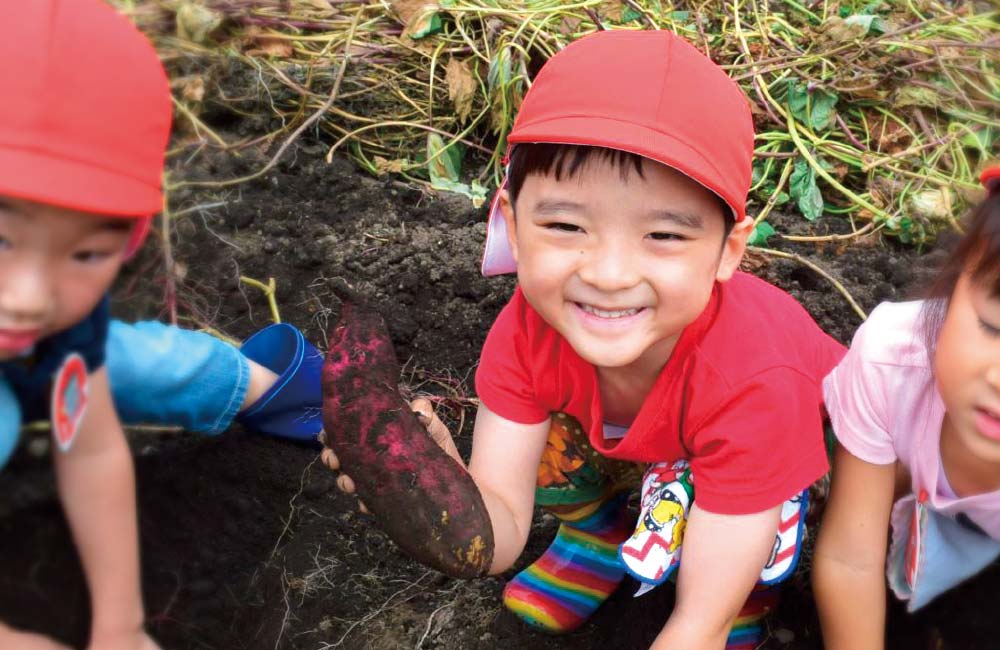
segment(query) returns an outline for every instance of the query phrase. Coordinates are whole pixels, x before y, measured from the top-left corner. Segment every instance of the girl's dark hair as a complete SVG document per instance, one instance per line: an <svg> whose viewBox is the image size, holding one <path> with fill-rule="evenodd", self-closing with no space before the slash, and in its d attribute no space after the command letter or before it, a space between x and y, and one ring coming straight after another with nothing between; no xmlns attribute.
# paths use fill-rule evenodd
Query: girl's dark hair
<svg viewBox="0 0 1000 650"><path fill-rule="evenodd" d="M921 313L921 331L929 351L933 351L942 325L946 316L952 293L963 273L969 273L971 280L978 285L988 287L992 297L1000 298L1000 192L994 192L967 217L966 231L938 271L929 288L923 296L926 300Z"/></svg>
<svg viewBox="0 0 1000 650"><path fill-rule="evenodd" d="M596 157L608 160L618 169L624 182L633 170L643 179L643 156L633 153L615 149L593 146L544 143L525 143L514 146L509 160L507 188L510 196L511 204L515 203L527 176L531 174L536 174L544 176L553 175L557 181L574 177L589 159ZM728 235L735 223L735 219L731 207L717 194L709 190L717 201L724 218L724 237Z"/></svg>

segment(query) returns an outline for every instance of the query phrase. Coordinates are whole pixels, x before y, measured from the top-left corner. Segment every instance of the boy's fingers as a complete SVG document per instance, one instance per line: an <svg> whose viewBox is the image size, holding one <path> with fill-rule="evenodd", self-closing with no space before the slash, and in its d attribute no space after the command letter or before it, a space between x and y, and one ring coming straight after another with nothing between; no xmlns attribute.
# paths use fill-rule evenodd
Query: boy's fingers
<svg viewBox="0 0 1000 650"><path fill-rule="evenodd" d="M325 430L321 430L317 436L317 440L325 447L328 447L326 434Z"/></svg>
<svg viewBox="0 0 1000 650"><path fill-rule="evenodd" d="M410 408L417 416L419 421L426 427L430 423L434 416L433 407L429 400L422 398L418 398L410 401Z"/></svg>
<svg viewBox="0 0 1000 650"><path fill-rule="evenodd" d="M346 494L353 494L357 490L353 480L347 474L340 474L336 480L336 484L339 490ZM340 465L339 460L332 450L328 449L324 449L321 453L321 459L324 464L332 470L340 470ZM370 512L363 502L359 501L359 510L363 513L370 514Z"/></svg>
<svg viewBox="0 0 1000 650"><path fill-rule="evenodd" d="M450 432L434 411L431 402L424 398L419 398L410 402L411 409L417 415L418 419L438 445L442 447L447 451L454 446L452 441Z"/></svg>
<svg viewBox="0 0 1000 650"><path fill-rule="evenodd" d="M352 494L355 492L355 485L352 479L347 474L340 474L336 480L337 486L343 493Z"/></svg>
<svg viewBox="0 0 1000 650"><path fill-rule="evenodd" d="M321 461L330 469L335 471L340 469L339 459L331 449L327 448L321 452Z"/></svg>

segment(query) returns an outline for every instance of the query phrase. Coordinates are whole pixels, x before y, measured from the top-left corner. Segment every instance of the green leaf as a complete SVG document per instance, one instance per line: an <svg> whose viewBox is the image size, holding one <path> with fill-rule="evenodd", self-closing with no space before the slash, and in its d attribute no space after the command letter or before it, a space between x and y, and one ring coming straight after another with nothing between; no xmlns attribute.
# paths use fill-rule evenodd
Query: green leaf
<svg viewBox="0 0 1000 650"><path fill-rule="evenodd" d="M432 184L439 181L458 182L460 178L463 152L460 145L456 143L446 144L442 136L436 133L429 133L427 140L427 149L428 171Z"/></svg>
<svg viewBox="0 0 1000 650"><path fill-rule="evenodd" d="M873 24L879 17L872 15L860 15L856 14L845 17L844 19L844 23L857 29L860 36L865 36L872 30Z"/></svg>
<svg viewBox="0 0 1000 650"><path fill-rule="evenodd" d="M622 14L622 24L641 19L643 16L642 12L637 11L630 6L625 8Z"/></svg>
<svg viewBox="0 0 1000 650"><path fill-rule="evenodd" d="M921 86L905 85L897 91L895 103L896 107L917 106L923 106L936 108L942 105L942 99L940 94L933 89Z"/></svg>
<svg viewBox="0 0 1000 650"><path fill-rule="evenodd" d="M486 201L487 189L474 179L471 184L461 183L460 178L464 148L458 143L447 144L443 137L436 133L429 133L427 139L427 166L432 188L464 195L472 200L474 207L478 208Z"/></svg>
<svg viewBox="0 0 1000 650"><path fill-rule="evenodd" d="M442 27L442 20L439 12L431 11L425 11L424 13L414 18L412 22L406 27L406 32L409 37L416 40L441 31Z"/></svg>
<svg viewBox="0 0 1000 650"><path fill-rule="evenodd" d="M831 126L834 120L835 111L835 107L838 101L838 94L822 89L816 89L811 94L811 103L808 122L813 129L817 131L823 130Z"/></svg>
<svg viewBox="0 0 1000 650"><path fill-rule="evenodd" d="M748 242L750 246L766 246L769 238L774 235L776 231L774 229L767 221L763 221L756 225L749 238Z"/></svg>
<svg viewBox="0 0 1000 650"><path fill-rule="evenodd" d="M690 11L678 10L680 11L674 11L670 13L670 17L673 21L682 22L687 22L690 18Z"/></svg>
<svg viewBox="0 0 1000 650"><path fill-rule="evenodd" d="M792 78L787 81L785 95L785 100L793 116L800 122L807 125L814 130L819 131L829 128L833 123L835 112L835 107L839 99L837 94L823 88L815 88L810 92L806 84L797 78Z"/></svg>
<svg viewBox="0 0 1000 650"><path fill-rule="evenodd" d="M490 62L487 78L488 85L491 90L508 85L511 79L512 63L509 48L503 47L497 52Z"/></svg>
<svg viewBox="0 0 1000 650"><path fill-rule="evenodd" d="M800 157L795 161L793 170L789 180L791 198L796 201L800 211L807 220L814 221L822 215L825 204L820 190L816 182L815 171L804 158Z"/></svg>
<svg viewBox="0 0 1000 650"><path fill-rule="evenodd" d="M478 208L482 206L485 202L487 194L487 189L475 180L470 184L439 179L431 183L432 188L455 193L468 197L472 201L473 207Z"/></svg>
<svg viewBox="0 0 1000 650"><path fill-rule="evenodd" d="M792 78L787 82L786 98L786 102L794 117L799 121L804 123L808 123L808 92L806 86L798 78Z"/></svg>
<svg viewBox="0 0 1000 650"><path fill-rule="evenodd" d="M978 149L982 156L988 158L989 156L989 148L994 141L994 133L992 127L984 127L970 132L966 131L965 135L959 140L964 147Z"/></svg>

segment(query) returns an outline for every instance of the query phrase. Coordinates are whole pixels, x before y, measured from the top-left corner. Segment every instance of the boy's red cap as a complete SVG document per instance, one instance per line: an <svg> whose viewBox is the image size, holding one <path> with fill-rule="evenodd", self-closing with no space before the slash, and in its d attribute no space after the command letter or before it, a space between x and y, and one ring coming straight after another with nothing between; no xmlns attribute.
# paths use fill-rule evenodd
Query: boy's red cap
<svg viewBox="0 0 1000 650"><path fill-rule="evenodd" d="M724 71L685 40L668 31L615 31L595 32L567 46L544 65L525 97L507 143L553 143L597 146L632 152L675 168L720 196L732 209L737 222L745 218L745 201L750 186L754 133L749 103L740 88ZM488 276L517 270L509 249L504 222L495 197L491 208L482 271Z"/></svg>
<svg viewBox="0 0 1000 650"><path fill-rule="evenodd" d="M33 0L11 4L0 21L0 78L5 88L0 106L0 194L92 213L145 219L162 209L161 179L172 111L168 80L156 52L144 36L127 20L102 0ZM148 231L148 223L137 226L135 233Z"/></svg>
<svg viewBox="0 0 1000 650"><path fill-rule="evenodd" d="M996 192L1000 192L1000 163L984 169L980 177L981 182L986 189L988 194L991 195Z"/></svg>

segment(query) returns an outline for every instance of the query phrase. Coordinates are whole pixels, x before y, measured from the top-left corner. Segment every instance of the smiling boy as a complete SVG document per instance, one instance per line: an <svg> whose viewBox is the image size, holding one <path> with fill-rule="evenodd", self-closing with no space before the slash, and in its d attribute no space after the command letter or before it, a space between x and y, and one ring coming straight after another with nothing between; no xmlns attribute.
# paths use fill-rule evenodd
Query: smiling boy
<svg viewBox="0 0 1000 650"><path fill-rule="evenodd" d="M658 464L686 461L685 479L695 493L684 526L677 603L654 648L752 647L760 638L753 624L766 606L753 586L778 556L792 559L797 550L776 546L783 509L828 470L823 446L820 382L844 352L786 293L737 270L753 225L745 213L754 134L747 99L719 68L683 40L664 32L616 32L595 34L565 48L543 68L523 104L510 138L508 177L492 215L483 272L517 272L519 288L490 331L476 376L481 405L469 469L484 491L509 507L492 521L509 532L497 535L497 557L511 563L522 548L531 513L524 500L541 447L550 446L555 412L579 422L576 456ZM531 622L560 630L579 625L612 589L614 574L601 571L605 584L590 583L586 562L577 568L544 556L507 585L506 604ZM579 499L548 554L571 558L582 544L572 528L599 535L603 544L621 543L629 534L608 514L600 531L580 524L580 512L614 508L621 481L607 480L601 498ZM537 491L541 504L570 500L581 484L570 473L558 498L553 484ZM498 452L513 440L522 441L523 455ZM673 566L639 577L658 584ZM632 551L649 553L649 544Z"/></svg>
<svg viewBox="0 0 1000 650"><path fill-rule="evenodd" d="M738 269L754 224L745 213L754 135L748 102L736 84L691 45L671 33L618 31L593 34L564 48L543 67L525 98L511 134L507 178L491 211L483 270L487 275L517 271L518 287L487 336L475 381L480 400L469 468L489 511L495 541L493 574L507 570L524 550L535 502L563 520L551 549L507 585L504 604L530 623L552 632L580 626L618 585L626 569L652 586L669 576L680 554L670 543L683 537L675 608L652 647L659 649L752 648L761 640L759 623L772 594L754 586L787 577L797 558L804 490L828 470L822 435L821 380L844 352L788 294ZM635 463L652 464L645 485L639 536L648 543L618 551L635 527L624 518L623 494L637 485L629 469ZM654 517L658 503L668 498L680 505L664 523Z"/></svg>

